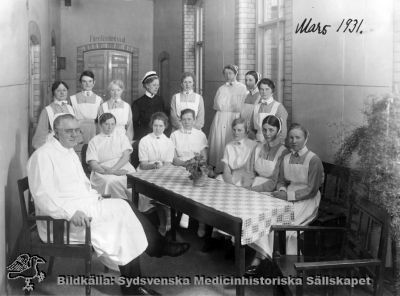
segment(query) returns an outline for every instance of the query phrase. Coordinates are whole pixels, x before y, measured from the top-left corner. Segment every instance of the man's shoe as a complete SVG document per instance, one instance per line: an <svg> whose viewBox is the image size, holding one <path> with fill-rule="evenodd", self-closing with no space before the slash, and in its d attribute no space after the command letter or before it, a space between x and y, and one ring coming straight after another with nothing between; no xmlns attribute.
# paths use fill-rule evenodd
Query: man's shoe
<svg viewBox="0 0 400 296"><path fill-rule="evenodd" d="M175 257L179 256L183 254L190 248L190 244L185 242L186 243L171 242L167 242L164 248L163 249L162 256L168 256Z"/></svg>
<svg viewBox="0 0 400 296"><path fill-rule="evenodd" d="M247 267L244 275L246 277L256 277L260 275L258 269L259 271L259 265L251 265Z"/></svg>

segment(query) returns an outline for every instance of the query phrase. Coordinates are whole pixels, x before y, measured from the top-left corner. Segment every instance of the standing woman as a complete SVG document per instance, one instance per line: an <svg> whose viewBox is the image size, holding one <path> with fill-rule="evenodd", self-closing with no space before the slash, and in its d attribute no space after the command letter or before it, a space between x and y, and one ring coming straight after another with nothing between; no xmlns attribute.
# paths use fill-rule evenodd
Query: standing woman
<svg viewBox="0 0 400 296"><path fill-rule="evenodd" d="M75 115L74 111L71 105L69 105L67 101L68 95L68 86L65 82L61 81L55 81L52 85L53 102L47 106L41 111L35 133L32 140L32 145L34 149L37 149L45 143L48 137L53 136L53 122L56 116L67 113Z"/></svg>
<svg viewBox="0 0 400 296"><path fill-rule="evenodd" d="M294 206L294 220L293 225L307 225L317 216L320 199L319 187L323 181L324 175L323 166L319 157L307 148L306 144L309 136L309 132L299 124L294 124L290 127L288 137L288 142L291 150L290 154L285 155L282 161L277 186L278 191L271 193L274 197L292 202ZM296 254L297 250L296 232L287 235L287 254Z"/></svg>
<svg viewBox="0 0 400 296"><path fill-rule="evenodd" d="M99 110L99 116L104 113L110 113L114 115L116 119L116 132L122 134L126 134L126 135L131 143L133 139L133 133L132 114L131 109L128 103L124 102L121 98L121 96L124 90L124 83L120 80L114 80L109 83L108 89L110 93L110 99L102 104Z"/></svg>
<svg viewBox="0 0 400 296"><path fill-rule="evenodd" d="M167 108L165 108L163 100L161 96L157 94L159 89L159 77L155 71L151 71L146 73L142 80L142 85L146 91L144 95L133 102L132 107L132 111L133 117L132 117L135 133L135 140L139 140L153 131L150 125L151 115L157 112L162 112L168 114Z"/></svg>
<svg viewBox="0 0 400 296"><path fill-rule="evenodd" d="M245 84L248 91L248 92L245 98L243 107L241 111L241 118L244 118L249 126L250 126L250 122L254 109L255 105L258 104L260 97L259 91L257 85L257 83L260 79L261 78L259 73L255 71L248 71L245 76Z"/></svg>
<svg viewBox="0 0 400 296"><path fill-rule="evenodd" d="M233 120L240 117L240 112L243 106L243 102L246 95L246 86L236 80L238 69L237 65L228 65L223 68L223 73L226 83L218 89L214 99L214 108L216 111L210 130L209 137L210 148L209 159L209 163L215 167L215 173L222 173L224 166L221 160L224 152L225 146L232 138L232 130L231 125Z"/></svg>
<svg viewBox="0 0 400 296"><path fill-rule="evenodd" d="M92 90L95 84L95 77L93 72L89 70L85 70L80 76L80 80L82 91L74 95L70 96L70 101L75 113L76 118L79 121L81 130L82 130L83 144L87 144L91 138L93 138L96 134L96 125L95 121L97 117L99 110L100 106L103 102L102 98L94 93Z"/></svg>
<svg viewBox="0 0 400 296"><path fill-rule="evenodd" d="M273 94L275 89L275 85L273 81L266 78L264 78L259 81L257 85L259 90L260 95L260 99L259 104L255 105L251 122L250 120L251 129L256 131L256 137L257 141L263 142L264 140L262 129L262 123L263 119L269 115L275 115L281 119L282 123L282 130L280 134L280 139L283 144L287 134L287 120L288 114L284 106L280 103L273 99Z"/></svg>
<svg viewBox="0 0 400 296"><path fill-rule="evenodd" d="M171 114L170 112L172 126L174 130L178 130L182 128L181 115L181 111L187 109L194 110L195 114L195 119L193 127L197 129L201 130L204 125L204 101L201 95L194 92L193 90L195 78L191 72L186 72L182 74L181 82L182 92L173 95L171 102Z"/></svg>

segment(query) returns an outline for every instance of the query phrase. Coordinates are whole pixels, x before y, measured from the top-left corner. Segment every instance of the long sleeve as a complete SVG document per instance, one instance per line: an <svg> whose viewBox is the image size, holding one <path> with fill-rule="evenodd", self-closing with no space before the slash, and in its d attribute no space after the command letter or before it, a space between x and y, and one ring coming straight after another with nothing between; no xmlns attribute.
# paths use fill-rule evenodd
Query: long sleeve
<svg viewBox="0 0 400 296"><path fill-rule="evenodd" d="M46 141L46 139L50 131L49 126L49 120L47 112L45 108L41 111L39 118L38 125L37 125L35 133L32 139L32 146L36 149L37 149L43 145Z"/></svg>
<svg viewBox="0 0 400 296"><path fill-rule="evenodd" d="M279 167L278 180L277 184L276 189L279 190L287 191L287 187L290 183L284 176L284 164L283 157Z"/></svg>
<svg viewBox="0 0 400 296"><path fill-rule="evenodd" d="M200 96L199 101L198 113L196 119L194 126L195 128L200 129L204 126L204 119L205 115L204 106L204 101L202 96Z"/></svg>
<svg viewBox="0 0 400 296"><path fill-rule="evenodd" d="M134 131L132 117L132 112L130 106L128 109L128 115L127 130L126 134L130 142L131 141L132 141L134 137Z"/></svg>
<svg viewBox="0 0 400 296"><path fill-rule="evenodd" d="M287 191L288 196L288 200L293 199L297 201L312 198L316 195L323 180L323 166L321 161L318 156L313 156L311 160L310 160L308 176L308 183L307 187L303 189L299 189L295 191Z"/></svg>
<svg viewBox="0 0 400 296"><path fill-rule="evenodd" d="M173 95L172 100L171 98L171 102L170 109L171 107L170 117L172 126L176 129L180 129L182 126L182 125L177 115L176 104L176 95Z"/></svg>
<svg viewBox="0 0 400 296"><path fill-rule="evenodd" d="M288 113L284 106L281 103L277 109L276 116L281 118L282 122L282 131L280 135L280 138L284 141L282 142L283 144L285 140L287 135L287 123Z"/></svg>
<svg viewBox="0 0 400 296"><path fill-rule="evenodd" d="M48 154L39 153L35 153L28 162L27 168L30 190L34 198L35 206L41 213L39 214L48 215L56 219L65 219L70 220L75 211L68 203L67 201L61 204L57 203L59 192L53 181L54 177L53 163Z"/></svg>

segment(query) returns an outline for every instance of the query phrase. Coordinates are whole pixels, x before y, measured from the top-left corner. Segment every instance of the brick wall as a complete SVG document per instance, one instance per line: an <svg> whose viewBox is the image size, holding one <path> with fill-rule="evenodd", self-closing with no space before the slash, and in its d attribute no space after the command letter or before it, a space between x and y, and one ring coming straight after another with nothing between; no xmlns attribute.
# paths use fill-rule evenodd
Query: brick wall
<svg viewBox="0 0 400 296"><path fill-rule="evenodd" d="M235 57L235 63L239 66L238 80L244 83L244 76L247 71L254 70L256 69L256 0L236 0L235 15L235 49L234 53Z"/></svg>
<svg viewBox="0 0 400 296"><path fill-rule="evenodd" d="M394 2L393 16L394 18L394 26L393 51L393 91L399 94L400 92L400 2L396 0Z"/></svg>
<svg viewBox="0 0 400 296"><path fill-rule="evenodd" d="M293 71L292 64L292 47L293 17L292 0L287 0L284 2L285 8L284 6L285 14L285 31L284 36L285 34L284 47L284 76L283 99L283 104L288 112L288 121L287 119L288 127L291 123L292 119L292 69Z"/></svg>
<svg viewBox="0 0 400 296"><path fill-rule="evenodd" d="M186 4L185 2L183 9L183 39L184 37L183 44L183 72L190 72L195 73L195 19L196 9L194 5Z"/></svg>

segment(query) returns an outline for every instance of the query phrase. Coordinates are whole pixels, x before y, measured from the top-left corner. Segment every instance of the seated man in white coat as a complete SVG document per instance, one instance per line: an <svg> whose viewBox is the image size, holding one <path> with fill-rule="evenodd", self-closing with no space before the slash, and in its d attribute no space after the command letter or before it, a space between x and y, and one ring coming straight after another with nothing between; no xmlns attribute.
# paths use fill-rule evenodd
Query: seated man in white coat
<svg viewBox="0 0 400 296"><path fill-rule="evenodd" d="M63 114L54 120L55 137L34 152L29 160L27 167L30 189L34 199L37 215L49 215L54 218L68 219L72 223L70 231L71 241L84 242L85 225L91 224L91 241L96 252L104 264L114 269L119 269L122 275L128 277L140 276L139 255L145 251L149 255L154 257L167 256L179 256L188 250L190 244L182 243L167 242L144 216L125 200L121 199L103 199L91 186L82 168L79 158L73 148L76 144L80 134L79 123L71 114ZM141 286L121 287L123 294L146 295L159 295L154 291ZM38 224L39 234L42 240L46 240L46 225Z"/></svg>

